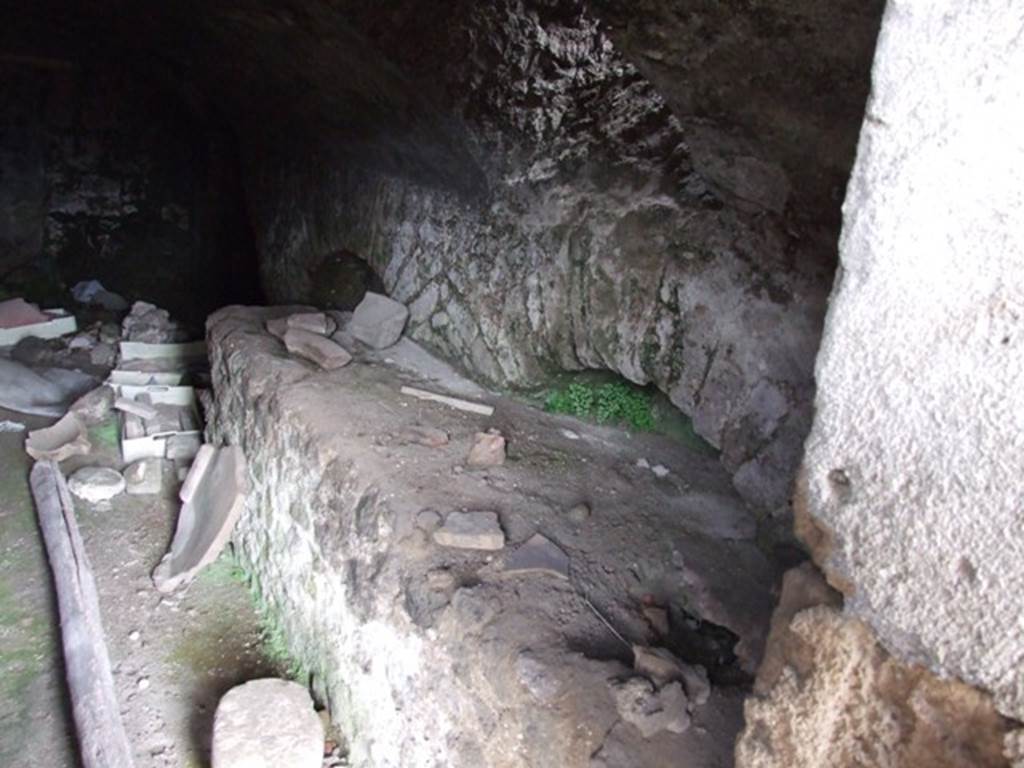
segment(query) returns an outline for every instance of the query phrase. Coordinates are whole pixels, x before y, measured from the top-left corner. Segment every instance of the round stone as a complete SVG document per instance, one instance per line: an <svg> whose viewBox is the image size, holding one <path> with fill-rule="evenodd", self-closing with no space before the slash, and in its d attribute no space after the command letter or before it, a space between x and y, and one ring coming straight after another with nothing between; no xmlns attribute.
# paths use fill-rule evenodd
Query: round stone
<svg viewBox="0 0 1024 768"><path fill-rule="evenodd" d="M215 714L212 750L212 768L320 768L323 756L324 740L323 724L306 689L297 683L279 679L268 678L251 681L231 689L220 701Z"/></svg>
<svg viewBox="0 0 1024 768"><path fill-rule="evenodd" d="M116 470L104 467L84 467L73 473L68 480L68 487L71 493L85 501L93 503L107 501L124 491L126 486L124 477Z"/></svg>

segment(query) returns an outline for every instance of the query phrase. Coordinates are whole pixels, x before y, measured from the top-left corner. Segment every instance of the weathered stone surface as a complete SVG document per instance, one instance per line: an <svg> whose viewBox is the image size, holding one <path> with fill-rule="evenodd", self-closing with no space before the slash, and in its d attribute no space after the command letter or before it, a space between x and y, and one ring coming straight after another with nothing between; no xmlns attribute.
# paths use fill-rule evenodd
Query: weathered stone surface
<svg viewBox="0 0 1024 768"><path fill-rule="evenodd" d="M92 503L106 502L124 491L126 486L125 478L115 469L104 467L83 467L72 474L68 479L68 489L76 496L85 501Z"/></svg>
<svg viewBox="0 0 1024 768"><path fill-rule="evenodd" d="M319 334L297 328L289 328L285 333L282 340L289 351L315 363L325 370L335 370L349 364L353 358L343 347Z"/></svg>
<svg viewBox="0 0 1024 768"><path fill-rule="evenodd" d="M872 93L844 209L840 267L817 368L819 389L801 485L803 535L831 583L846 594L845 612L868 623L893 655L991 691L1002 714L1024 720L1024 639L1018 618L1024 614L1024 526L1020 525L1024 484L1019 458L1024 450L1024 338L1020 297L1024 294L1024 179L1022 115L1024 51L1017 32L1024 23L1024 7L989 1L967 6L895 1L887 5L874 68Z"/></svg>
<svg viewBox="0 0 1024 768"><path fill-rule="evenodd" d="M130 495L151 495L160 493L162 487L164 460L156 458L138 460L130 465L123 471L126 484L126 492Z"/></svg>
<svg viewBox="0 0 1024 768"><path fill-rule="evenodd" d="M355 338L376 349L382 349L392 346L401 336L409 316L409 311L405 305L381 294L368 292L355 310L353 316L346 329Z"/></svg>
<svg viewBox="0 0 1024 768"><path fill-rule="evenodd" d="M505 438L499 433L490 432L482 433L474 434L474 440L465 464L470 467L488 467L502 465L506 459Z"/></svg>
<svg viewBox="0 0 1024 768"><path fill-rule="evenodd" d="M212 768L321 768L324 743L324 727L305 688L296 682L271 678L250 681L232 689L222 697L217 707L213 727Z"/></svg>
<svg viewBox="0 0 1024 768"><path fill-rule="evenodd" d="M772 668L774 677L758 676L759 692L745 702L746 727L736 746L736 768L798 768L884 766L891 768L992 768L1008 766L1003 754L1004 738L1012 726L997 713L990 697L957 681L941 680L922 667L905 665L881 649L868 626L825 605L799 611L784 633L773 633L772 642L782 644L769 652L785 662Z"/></svg>
<svg viewBox="0 0 1024 768"><path fill-rule="evenodd" d="M432 533L435 540L439 545L467 549L490 550L499 550L504 547L505 537L496 513L485 511L475 511L471 512L451 512L446 516L444 524Z"/></svg>
<svg viewBox="0 0 1024 768"><path fill-rule="evenodd" d="M182 506L171 547L153 572L154 585L162 592L170 592L191 580L204 567L214 560L227 542L244 505L249 488L248 467L242 450L236 446L227 446L213 451L209 458L194 462L193 471L198 476L195 480L186 479L188 501Z"/></svg>
<svg viewBox="0 0 1024 768"><path fill-rule="evenodd" d="M349 367L345 377L309 377L308 367L281 355L280 344L260 329L271 311L234 307L211 316L208 332L216 403L210 415L210 438L244 447L254 487L233 536L236 550L259 579L268 607L279 622L294 657L307 667L350 742L352 764L372 766L441 765L457 768L504 768L520 762L569 768L611 767L636 768L670 764L681 753L699 764L728 764L741 723L741 700L733 690L718 688L689 714L695 725L681 734L665 729L648 739L621 717L609 682L635 675L620 662L585 657L574 638L608 649L619 643L564 578L500 578L502 559L496 552L437 546L430 536L441 518L432 510L485 509L500 511L502 527L519 540L536 532L538 520L571 558L590 600L630 637L651 631L636 610L636 596L619 586L617 575L639 566L643 577L664 586L692 614L742 637L741 656L756 659L768 624L772 570L753 543L711 539L679 503L678 490L667 486L632 495L631 479L611 467L632 462L648 437L609 432L615 447L580 439L557 465L543 457L566 446L556 418L505 398L497 402L523 439L524 460L500 467L501 489L472 472L453 473L454 449L428 450L379 437L416 423L463 437L478 417L400 395L394 381L398 370L384 362ZM667 456L684 481L716 493L731 494L728 477L713 459L678 450ZM554 511L578 504L585 490L603 499L631 498L628 511L608 502L581 527ZM423 738L423 722L431 723L430 738Z"/></svg>

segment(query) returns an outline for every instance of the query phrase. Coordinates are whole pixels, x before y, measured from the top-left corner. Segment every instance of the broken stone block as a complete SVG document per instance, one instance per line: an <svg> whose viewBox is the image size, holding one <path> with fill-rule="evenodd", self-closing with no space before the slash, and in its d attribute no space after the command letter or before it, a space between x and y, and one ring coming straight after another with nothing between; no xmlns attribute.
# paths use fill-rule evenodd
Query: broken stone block
<svg viewBox="0 0 1024 768"><path fill-rule="evenodd" d="M137 461L128 466L123 473L126 484L126 492L130 495L152 495L160 493L162 489L163 467L163 459L149 458Z"/></svg>
<svg viewBox="0 0 1024 768"><path fill-rule="evenodd" d="M680 682L672 682L658 690L646 678L634 677L613 685L613 693L619 713L622 719L636 726L645 738L649 738L663 731L667 731L678 734L684 733L690 726L691 720L688 708L688 701Z"/></svg>
<svg viewBox="0 0 1024 768"><path fill-rule="evenodd" d="M96 503L108 501L125 490L126 485L125 478L116 470L105 467L83 467L72 474L68 480L68 489L76 496L87 502Z"/></svg>
<svg viewBox="0 0 1024 768"><path fill-rule="evenodd" d="M504 548L505 537L496 513L488 511L476 511L472 512L450 512L443 525L433 533L434 540L440 545L458 548L495 551Z"/></svg>
<svg viewBox="0 0 1024 768"><path fill-rule="evenodd" d="M182 507L171 547L153 573L153 580L158 590L166 593L189 581L204 567L215 559L229 538L235 523L242 510L248 489L248 471L244 455L237 445L214 450L208 461L195 462L186 484L190 487L189 500ZM202 473L195 479L191 478L193 473Z"/></svg>
<svg viewBox="0 0 1024 768"><path fill-rule="evenodd" d="M506 456L506 442L504 437L499 433L492 431L484 433L476 433L474 437L474 443L471 449L466 464L471 467L484 467L497 466L504 463Z"/></svg>
<svg viewBox="0 0 1024 768"><path fill-rule="evenodd" d="M0 302L0 328L10 328L33 324L45 323L53 319L50 315L41 311L37 305L26 302L23 298L14 298Z"/></svg>
<svg viewBox="0 0 1024 768"><path fill-rule="evenodd" d="M325 313L296 313L285 318L285 322L287 329L294 329L303 330L320 335L329 336L335 332L336 328L336 324L334 320Z"/></svg>
<svg viewBox="0 0 1024 768"><path fill-rule="evenodd" d="M352 356L341 346L325 337L309 331L298 329L289 329L283 337L283 341L289 352L300 356L315 363L326 370L334 370L345 366L352 360Z"/></svg>
<svg viewBox="0 0 1024 768"><path fill-rule="evenodd" d="M232 689L220 699L214 719L211 759L213 768L321 768L324 750L324 726L305 687L297 683L279 679L268 678L247 682Z"/></svg>
<svg viewBox="0 0 1024 768"><path fill-rule="evenodd" d="M367 292L361 303L357 307L346 330L357 339L375 349L384 349L396 343L401 336L409 315L409 310L402 304L378 293Z"/></svg>
<svg viewBox="0 0 1024 768"><path fill-rule="evenodd" d="M559 578L569 579L569 557L565 552L550 540L538 532L518 548L506 558L503 575L515 575L532 573L553 575Z"/></svg>
<svg viewBox="0 0 1024 768"><path fill-rule="evenodd" d="M71 456L87 454L92 449L84 425L73 413L68 413L50 427L29 432L25 445L26 454L37 460L51 459L59 462Z"/></svg>

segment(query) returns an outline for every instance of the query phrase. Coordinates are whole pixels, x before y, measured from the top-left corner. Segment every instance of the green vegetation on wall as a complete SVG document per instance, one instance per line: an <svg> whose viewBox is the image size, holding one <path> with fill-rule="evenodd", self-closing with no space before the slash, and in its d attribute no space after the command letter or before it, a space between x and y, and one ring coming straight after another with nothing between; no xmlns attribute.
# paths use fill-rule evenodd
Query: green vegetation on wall
<svg viewBox="0 0 1024 768"><path fill-rule="evenodd" d="M581 418L594 420L602 424L624 424L641 431L650 431L656 426L650 396L642 390L623 382L611 382L597 385L575 382L549 393L545 403L545 409L551 412L569 414Z"/></svg>

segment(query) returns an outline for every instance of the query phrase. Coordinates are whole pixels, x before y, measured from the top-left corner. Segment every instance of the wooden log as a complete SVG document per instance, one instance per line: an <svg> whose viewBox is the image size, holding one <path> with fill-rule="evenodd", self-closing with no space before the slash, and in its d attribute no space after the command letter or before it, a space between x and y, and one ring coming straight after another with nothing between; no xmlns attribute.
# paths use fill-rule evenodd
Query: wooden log
<svg viewBox="0 0 1024 768"><path fill-rule="evenodd" d="M96 587L75 518L73 504L63 475L54 461L37 461L31 472L30 481L57 593L67 679L82 761L85 768L133 768L131 748L120 716L100 615Z"/></svg>

